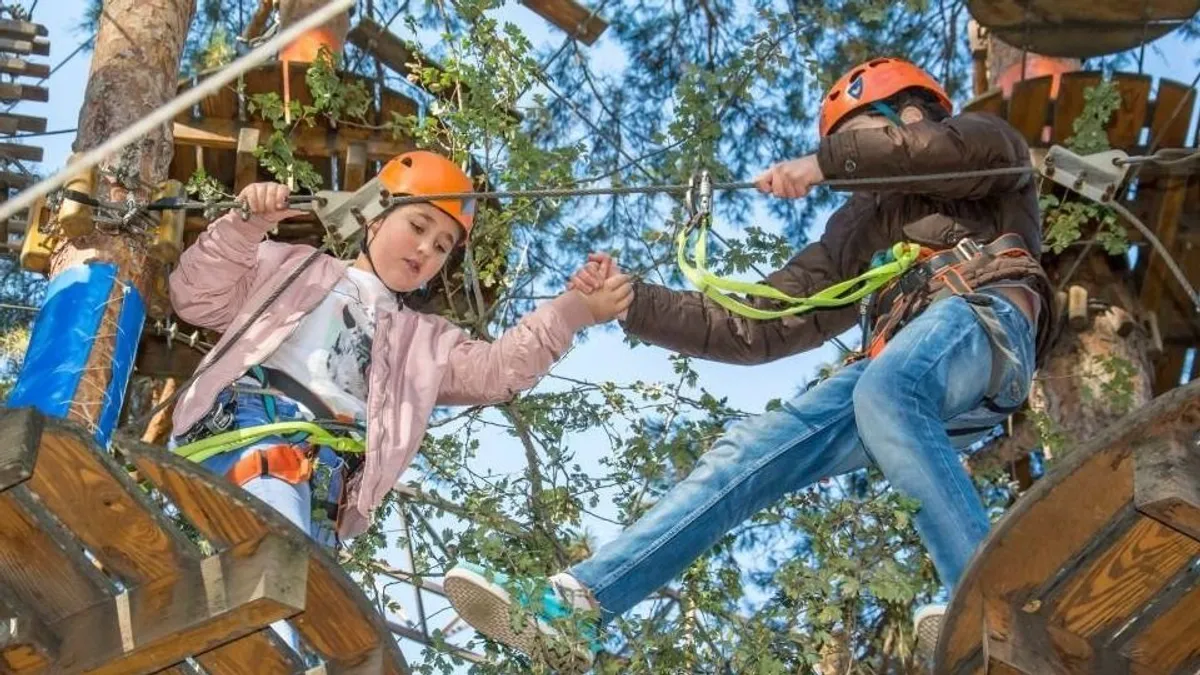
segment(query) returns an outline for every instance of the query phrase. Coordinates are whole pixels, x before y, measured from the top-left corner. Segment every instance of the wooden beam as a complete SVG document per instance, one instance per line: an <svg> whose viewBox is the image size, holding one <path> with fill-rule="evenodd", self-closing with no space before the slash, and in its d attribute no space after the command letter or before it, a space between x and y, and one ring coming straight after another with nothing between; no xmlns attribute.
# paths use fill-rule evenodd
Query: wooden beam
<svg viewBox="0 0 1200 675"><path fill-rule="evenodd" d="M44 151L42 147L11 143L0 143L0 157L5 157L17 160L36 162L42 162Z"/></svg>
<svg viewBox="0 0 1200 675"><path fill-rule="evenodd" d="M351 192L357 191L365 182L367 158L367 149L365 143L358 142L349 144L345 156L345 162L342 168L343 184L343 190Z"/></svg>
<svg viewBox="0 0 1200 675"><path fill-rule="evenodd" d="M1200 542L1200 450L1193 439L1180 436L1152 440L1137 450L1135 457L1135 504L1139 511Z"/></svg>
<svg viewBox="0 0 1200 675"><path fill-rule="evenodd" d="M49 77L50 72L50 68L48 64L33 63L17 58L0 56L0 73L8 74L18 76L23 76L43 78Z"/></svg>
<svg viewBox="0 0 1200 675"><path fill-rule="evenodd" d="M7 629L0 638L0 672L46 672L57 658L61 642L58 636L52 633L32 609L4 589L0 589L0 617L4 617Z"/></svg>
<svg viewBox="0 0 1200 675"><path fill-rule="evenodd" d="M32 54L42 56L49 56L50 43L40 38L31 40L4 38L0 38L0 52L7 52L21 54Z"/></svg>
<svg viewBox="0 0 1200 675"><path fill-rule="evenodd" d="M1179 173L1155 176L1155 187L1159 195L1152 218L1146 225L1153 230L1165 248L1173 254L1177 254L1176 238L1180 228L1180 221L1186 201L1187 177ZM1147 251L1148 261L1143 279L1140 298L1144 309L1150 312L1164 311L1171 303L1162 296L1169 293L1174 294L1177 284L1158 252L1152 249Z"/></svg>
<svg viewBox="0 0 1200 675"><path fill-rule="evenodd" d="M0 417L0 492L25 481L32 476L36 461L38 441L42 432L42 416L31 408L13 410Z"/></svg>
<svg viewBox="0 0 1200 675"><path fill-rule="evenodd" d="M305 128L296 132L291 138L298 155L310 157L328 157L333 153L340 155L346 152L351 143L361 142L366 145L368 160L386 160L415 148L411 140L404 139L394 140L384 135L359 129L344 128L339 130L331 144L328 130L320 128ZM178 145L225 150L236 150L241 128L247 126L258 128L263 133L270 134L272 130L270 124L260 121L240 123L235 120L203 118L199 120L176 121L174 125L174 143Z"/></svg>
<svg viewBox="0 0 1200 675"><path fill-rule="evenodd" d="M563 31L590 46L607 30L607 23L586 7L573 0L521 0L522 3Z"/></svg>
<svg viewBox="0 0 1200 675"><path fill-rule="evenodd" d="M251 40L262 34L266 27L267 22L274 6L273 0L260 0L259 5L246 28L242 37L247 40Z"/></svg>
<svg viewBox="0 0 1200 675"><path fill-rule="evenodd" d="M261 131L255 127L243 127L239 130L236 150L237 154L235 166L235 183L234 190L235 194L240 194L244 188L256 181L258 170L258 160L254 153L255 149L259 146Z"/></svg>
<svg viewBox="0 0 1200 675"><path fill-rule="evenodd" d="M205 653L197 656L199 663L210 673L218 673L222 675L291 675L304 671L304 664L294 652L270 629L264 629Z"/></svg>
<svg viewBox="0 0 1200 675"><path fill-rule="evenodd" d="M26 187L34 183L35 177L24 174L4 171L0 171L0 182L7 185L12 188L19 189Z"/></svg>
<svg viewBox="0 0 1200 675"><path fill-rule="evenodd" d="M9 113L0 113L0 123L13 126L14 132L5 131L4 133L26 132L29 133L41 133L47 131L47 120L43 118L29 116Z"/></svg>
<svg viewBox="0 0 1200 675"><path fill-rule="evenodd" d="M1085 675L1129 673L1131 668L1130 660L1117 653L1095 647L1086 639L1046 622L1042 617L1021 611L998 599L985 599L983 652L986 672L993 673L1001 672L1028 675Z"/></svg>
<svg viewBox="0 0 1200 675"><path fill-rule="evenodd" d="M371 19L367 18L359 22L347 35L347 41L363 51L374 55L385 65L398 74L407 76L412 70L409 64L420 63L440 69L439 64L426 56L419 54L413 46Z"/></svg>
<svg viewBox="0 0 1200 675"><path fill-rule="evenodd" d="M7 20L0 20L0 36L31 40L38 37L43 37L48 35L48 29L43 25L23 21Z"/></svg>
<svg viewBox="0 0 1200 675"><path fill-rule="evenodd" d="M7 102L21 101L46 102L49 100L47 88L39 86L8 82L6 83L0 83L0 100Z"/></svg>
<svg viewBox="0 0 1200 675"><path fill-rule="evenodd" d="M267 535L260 540L247 542L219 555L206 559L191 573L174 580L153 582L119 595L110 602L103 603L66 618L52 627L63 639L58 668L66 672L86 671L97 675L154 671L248 634L304 610L308 553L302 546L275 535Z"/></svg>

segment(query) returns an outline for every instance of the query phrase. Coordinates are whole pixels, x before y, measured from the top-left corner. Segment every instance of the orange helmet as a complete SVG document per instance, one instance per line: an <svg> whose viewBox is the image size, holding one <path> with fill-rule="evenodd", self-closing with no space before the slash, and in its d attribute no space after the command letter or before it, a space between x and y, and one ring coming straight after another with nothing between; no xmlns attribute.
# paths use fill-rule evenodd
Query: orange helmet
<svg viewBox="0 0 1200 675"><path fill-rule="evenodd" d="M952 112L953 106L942 86L929 74L919 67L905 60L894 58L878 58L856 66L836 82L823 100L820 115L820 135L824 137L841 122L870 104L883 101L906 89L918 88L933 94L948 112Z"/></svg>
<svg viewBox="0 0 1200 675"><path fill-rule="evenodd" d="M468 193L474 191L473 181L459 166L444 156L429 151L411 151L397 156L384 165L378 176L381 185L394 195L418 196L451 193ZM429 202L455 219L464 229L468 236L472 227L476 208L476 199L472 198L436 200Z"/></svg>

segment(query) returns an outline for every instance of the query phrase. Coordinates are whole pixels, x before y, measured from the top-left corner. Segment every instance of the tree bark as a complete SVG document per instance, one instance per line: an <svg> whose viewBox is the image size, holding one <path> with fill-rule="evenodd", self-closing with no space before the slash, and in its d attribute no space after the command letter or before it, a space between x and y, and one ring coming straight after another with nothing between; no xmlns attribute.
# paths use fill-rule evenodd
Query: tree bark
<svg viewBox="0 0 1200 675"><path fill-rule="evenodd" d="M1029 414L1018 415L1010 435L974 459L976 466L1014 461L1045 440L1046 429L1036 430L1034 421L1051 424L1049 430L1060 440L1065 451L1076 442L1089 438L1116 418L1149 402L1153 395L1149 336L1141 321L1143 313L1133 291L1131 275L1120 258L1111 258L1099 247L1075 246L1057 256L1046 253L1043 264L1055 284L1060 286L1072 267L1076 268L1067 284L1084 288L1092 304L1082 327L1065 326L1035 379L1029 401ZM998 81L1019 75L1022 59L1026 62L1025 72L1032 76L1079 69L1078 60L1056 59L1038 64L1033 61L1047 59L989 37L988 76L992 87L1013 83ZM1127 401L1116 400L1107 390L1126 384L1124 374L1116 376L1106 365L1123 361L1133 367L1127 383L1131 388ZM1131 331L1125 317L1132 317L1136 327ZM1087 257L1076 266L1078 256L1085 251ZM1084 238L1091 236L1085 227Z"/></svg>
<svg viewBox="0 0 1200 675"><path fill-rule="evenodd" d="M180 58L194 10L194 0L105 0L101 14L84 105L80 113L77 138L72 149L83 153L98 146L175 96ZM93 261L114 263L118 269L118 282L135 288L147 301L151 285L146 265L148 237L140 232L96 233L63 241L51 257L50 274L52 278L70 267ZM116 170L133 177L123 185L104 173L97 183L95 197L121 203L131 191L140 199L150 200L153 187L166 179L173 152L171 124L164 124L100 165L105 170ZM120 300L112 297L108 310L94 338L83 379L76 390L68 416L93 429L112 375L111 365Z"/></svg>

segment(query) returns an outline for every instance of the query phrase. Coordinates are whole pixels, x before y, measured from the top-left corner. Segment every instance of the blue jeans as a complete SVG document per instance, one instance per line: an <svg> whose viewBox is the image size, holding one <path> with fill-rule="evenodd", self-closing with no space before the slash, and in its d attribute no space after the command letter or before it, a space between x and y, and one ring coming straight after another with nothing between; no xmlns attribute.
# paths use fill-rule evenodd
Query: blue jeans
<svg viewBox="0 0 1200 675"><path fill-rule="evenodd" d="M897 334L877 359L850 364L776 410L734 423L697 464L692 473L668 492L640 519L569 572L591 590L607 617L620 615L675 577L733 528L786 495L825 478L865 468L870 462L878 465L894 489L921 502L914 522L944 584L952 589L990 526L983 504L957 454L1007 417L1002 408L1015 408L1027 397L1035 365L1034 329L1024 314L1000 295L987 295L1016 359L1006 359L990 404L985 406L992 367L992 347L989 336L965 299L956 296L934 304Z"/></svg>

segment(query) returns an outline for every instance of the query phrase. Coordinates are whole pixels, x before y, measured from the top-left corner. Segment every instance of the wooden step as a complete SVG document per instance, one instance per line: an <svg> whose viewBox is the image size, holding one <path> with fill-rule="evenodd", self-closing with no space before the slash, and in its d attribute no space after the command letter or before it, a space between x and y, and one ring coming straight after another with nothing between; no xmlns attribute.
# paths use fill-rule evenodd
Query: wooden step
<svg viewBox="0 0 1200 675"><path fill-rule="evenodd" d="M46 102L49 100L49 92L45 87L7 82L2 82L0 85L0 101L11 102L21 101Z"/></svg>
<svg viewBox="0 0 1200 675"><path fill-rule="evenodd" d="M21 76L35 77L43 79L49 77L50 69L49 64L32 63L22 59L10 57L0 56L0 73Z"/></svg>
<svg viewBox="0 0 1200 675"><path fill-rule="evenodd" d="M1161 397L1110 427L1088 444L1074 450L1017 502L982 544L959 585L944 623L935 669L939 675L986 672L1083 674L1097 672L1194 673L1200 666L1200 435L1200 380Z"/></svg>
<svg viewBox="0 0 1200 675"><path fill-rule="evenodd" d="M287 618L323 659L328 673L408 673L405 662L384 622L356 585L331 558L285 519L241 489L163 450L120 438L113 442L124 460L138 467L138 484L123 463L95 446L90 435L72 424L27 410L0 410L0 618L16 629L0 641L0 672L195 673L184 661L191 657L212 673L304 673L305 665L268 627ZM179 527L198 530L216 553L205 557ZM158 489L174 503L163 502Z"/></svg>
<svg viewBox="0 0 1200 675"><path fill-rule="evenodd" d="M0 36L22 39L27 39L31 40L38 37L43 37L48 35L48 29L43 25L23 21L7 20L0 20Z"/></svg>
<svg viewBox="0 0 1200 675"><path fill-rule="evenodd" d="M0 143L0 157L24 161L41 162L44 154L43 148L34 146L12 143Z"/></svg>
<svg viewBox="0 0 1200 675"><path fill-rule="evenodd" d="M9 113L0 113L0 133L13 134L18 132L33 133L44 133L47 129L47 122L45 118L34 117Z"/></svg>
<svg viewBox="0 0 1200 675"><path fill-rule="evenodd" d="M17 39L0 37L0 52L6 52L26 55L30 54L42 56L48 56L50 52L50 43L43 38L25 39Z"/></svg>

